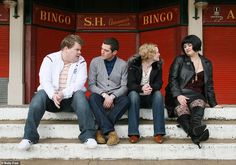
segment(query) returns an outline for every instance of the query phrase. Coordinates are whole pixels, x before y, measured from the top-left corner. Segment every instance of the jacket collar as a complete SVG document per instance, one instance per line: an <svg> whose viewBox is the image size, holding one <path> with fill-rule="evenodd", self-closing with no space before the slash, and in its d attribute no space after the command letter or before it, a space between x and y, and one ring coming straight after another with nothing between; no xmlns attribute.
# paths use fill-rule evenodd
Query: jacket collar
<svg viewBox="0 0 236 165"><path fill-rule="evenodd" d="M129 60L129 65L132 65L137 67L141 67L142 63L141 57L142 56L138 55L133 57ZM158 66L162 64L162 60L154 62L153 61L152 66L153 68L157 68Z"/></svg>
<svg viewBox="0 0 236 165"><path fill-rule="evenodd" d="M185 55L183 55L184 59L184 61L188 64L190 61L191 63L191 60L189 56ZM207 63L208 61L203 55L199 54L198 54L200 58L203 63Z"/></svg>

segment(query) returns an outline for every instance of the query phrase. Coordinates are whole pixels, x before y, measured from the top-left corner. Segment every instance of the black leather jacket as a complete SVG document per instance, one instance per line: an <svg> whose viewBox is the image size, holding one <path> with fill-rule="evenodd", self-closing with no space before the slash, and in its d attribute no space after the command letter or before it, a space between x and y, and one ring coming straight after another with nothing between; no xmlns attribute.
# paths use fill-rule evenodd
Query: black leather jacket
<svg viewBox="0 0 236 165"><path fill-rule="evenodd" d="M129 61L128 74L128 79L127 86L129 91L133 91L132 90L139 92L137 93L141 93L142 91L141 81L142 77L142 61L140 56L137 57ZM153 90L152 92L154 92L161 89L163 83L162 76L162 63L161 61L157 61L152 64L152 69L150 75L150 79L149 83Z"/></svg>
<svg viewBox="0 0 236 165"><path fill-rule="evenodd" d="M178 96L182 93L181 91L189 81L195 73L193 63L192 63L190 58L186 55L179 55L181 56L177 56L171 66L169 76L169 83L166 90L166 95L169 96L171 95L167 93L170 92L171 94L174 98ZM204 95L208 103L211 107L213 107L217 104L213 85L212 64L208 59L201 55L199 55L200 58L203 66L204 74ZM165 99L169 99L171 98L167 98Z"/></svg>

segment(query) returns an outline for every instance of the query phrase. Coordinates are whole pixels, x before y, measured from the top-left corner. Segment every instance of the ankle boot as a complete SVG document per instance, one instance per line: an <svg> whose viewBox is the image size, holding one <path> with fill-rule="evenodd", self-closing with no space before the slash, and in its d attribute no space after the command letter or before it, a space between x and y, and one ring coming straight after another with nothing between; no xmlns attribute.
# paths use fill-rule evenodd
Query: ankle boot
<svg viewBox="0 0 236 165"><path fill-rule="evenodd" d="M204 131L203 132L200 136L191 135L191 139L194 144L198 145L199 149L201 149L200 141L201 143L201 141L205 141L209 139L209 130L207 129Z"/></svg>

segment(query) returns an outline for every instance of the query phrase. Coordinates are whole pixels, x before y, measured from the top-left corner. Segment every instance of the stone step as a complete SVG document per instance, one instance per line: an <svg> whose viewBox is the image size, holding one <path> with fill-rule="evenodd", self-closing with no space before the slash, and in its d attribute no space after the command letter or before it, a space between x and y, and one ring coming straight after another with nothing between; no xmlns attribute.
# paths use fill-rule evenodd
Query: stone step
<svg viewBox="0 0 236 165"><path fill-rule="evenodd" d="M86 159L73 159L69 160L49 159L38 159L18 160L1 160L0 158L0 162L4 165L54 165L112 165L162 165L235 165L236 161L234 160L204 160L206 159L200 160L146 160L128 159L112 160Z"/></svg>
<svg viewBox="0 0 236 165"><path fill-rule="evenodd" d="M0 162L4 165L54 165L112 165L161 165L235 165L235 160L143 160L131 159L111 160L106 160L92 159L94 160L88 159L74 159L70 160L48 159L29 159L27 160L0 160Z"/></svg>
<svg viewBox="0 0 236 165"><path fill-rule="evenodd" d="M236 105L223 105L223 108L206 108L204 118L206 119L210 119L229 120L235 120L236 118ZM25 120L27 116L28 110L28 105L24 105L22 106L0 106L0 120ZM76 120L76 115L73 113L64 113L66 112L54 113L46 112L43 117L43 120ZM152 115L152 111L149 109L141 109L140 112L140 118L151 120L153 119ZM168 115L165 109L165 118L168 119ZM123 118L127 118L127 113L122 117Z"/></svg>
<svg viewBox="0 0 236 165"><path fill-rule="evenodd" d="M210 139L206 142L202 144L202 149L199 149L196 145L192 144L190 139L186 140L180 139L165 139L165 143L161 144L156 144L152 139L144 138L146 139L141 139L139 143L134 144L130 144L127 139L121 139L120 144L114 146L100 145L95 149L88 149L82 144L78 140L52 139L48 139L40 140L39 144L32 145L29 151L21 151L17 149L17 145L21 139L0 139L0 146L1 150L0 155L0 159L15 159L19 160L34 159L63 159L67 160L72 159L116 159L128 159L151 160L164 160L187 159L194 159L199 160L203 159L214 160L236 160L236 145L235 140L218 140Z"/></svg>
<svg viewBox="0 0 236 165"><path fill-rule="evenodd" d="M80 132L77 123L75 113L54 113L46 112L40 124L39 128L40 140L38 144L32 146L31 150L22 152L17 149L17 145L20 141L24 131L24 125L28 110L28 105L24 106L0 106L0 160L19 160L44 159L87 160L104 160L117 159L122 160L126 159L130 160L134 159L143 160L179 160L183 159L208 160L236 160L236 145L235 141L236 137L236 105L231 106L227 105L222 108L206 108L204 120L210 132L210 139L206 142L202 144L202 149L198 149L196 145L192 144L190 138L188 138L182 129L177 127L177 121L170 119L165 114L166 122L166 131L165 142L162 144L156 144L151 137L153 136L152 114L150 109L141 109L140 114L141 118L140 125L141 140L136 144L130 144L127 139L128 128L127 123L127 114L124 115L122 120L118 122L115 128L121 140L120 144L115 146L110 147L106 145L100 145L95 149L88 149L78 141L78 136Z"/></svg>
<svg viewBox="0 0 236 165"><path fill-rule="evenodd" d="M38 129L41 139L52 138L77 139L80 132L76 121L41 121ZM210 120L205 121L210 132L210 137L214 139L236 139L236 121L232 120L226 121ZM23 137L24 127L24 121L0 121L0 138L19 138ZM182 129L177 127L177 123L174 121L166 121L166 136L170 138L180 138L178 139L186 138L186 133ZM153 137L153 126L152 121L142 120L141 119L139 128L141 137ZM127 120L120 120L115 128L120 138L128 138L128 129Z"/></svg>

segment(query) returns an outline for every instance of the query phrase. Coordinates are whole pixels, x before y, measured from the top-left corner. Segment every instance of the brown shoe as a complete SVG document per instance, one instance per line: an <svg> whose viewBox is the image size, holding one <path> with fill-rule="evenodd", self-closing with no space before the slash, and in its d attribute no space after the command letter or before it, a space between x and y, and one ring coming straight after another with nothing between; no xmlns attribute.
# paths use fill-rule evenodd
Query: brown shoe
<svg viewBox="0 0 236 165"><path fill-rule="evenodd" d="M163 143L163 139L162 135L156 135L154 138L154 140L155 142L160 144Z"/></svg>
<svg viewBox="0 0 236 165"><path fill-rule="evenodd" d="M106 144L106 141L101 131L102 130L97 130L96 135L96 140L98 144Z"/></svg>
<svg viewBox="0 0 236 165"><path fill-rule="evenodd" d="M115 145L119 143L119 138L116 132L114 131L110 132L109 131L108 138L107 145L112 146L110 145Z"/></svg>
<svg viewBox="0 0 236 165"><path fill-rule="evenodd" d="M139 136L135 135L130 135L129 139L130 143L137 143L139 140Z"/></svg>

